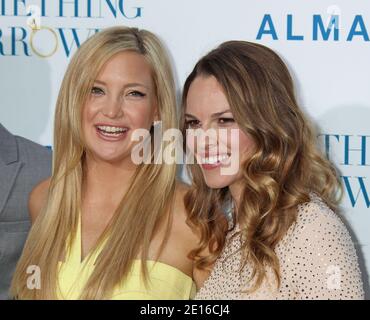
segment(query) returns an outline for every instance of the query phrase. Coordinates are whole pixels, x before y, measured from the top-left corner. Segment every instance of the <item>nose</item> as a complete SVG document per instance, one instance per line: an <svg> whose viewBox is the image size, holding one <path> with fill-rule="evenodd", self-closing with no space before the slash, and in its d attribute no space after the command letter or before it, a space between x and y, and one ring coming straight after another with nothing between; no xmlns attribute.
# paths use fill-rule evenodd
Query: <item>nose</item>
<svg viewBox="0 0 370 320"><path fill-rule="evenodd" d="M204 125L196 131L195 136L195 147L198 153L203 153L214 152L215 149L217 149L218 143L218 132L216 128L215 128L211 125L207 123L204 123Z"/></svg>
<svg viewBox="0 0 370 320"><path fill-rule="evenodd" d="M117 118L122 116L123 114L123 108L121 99L117 97L117 98L112 97L107 101L102 110L102 112L106 117L111 118Z"/></svg>
<svg viewBox="0 0 370 320"><path fill-rule="evenodd" d="M205 132L209 130L211 131L215 131L217 132L219 128L216 122L211 120L205 120L207 121L203 121L202 124L200 128L205 131Z"/></svg>

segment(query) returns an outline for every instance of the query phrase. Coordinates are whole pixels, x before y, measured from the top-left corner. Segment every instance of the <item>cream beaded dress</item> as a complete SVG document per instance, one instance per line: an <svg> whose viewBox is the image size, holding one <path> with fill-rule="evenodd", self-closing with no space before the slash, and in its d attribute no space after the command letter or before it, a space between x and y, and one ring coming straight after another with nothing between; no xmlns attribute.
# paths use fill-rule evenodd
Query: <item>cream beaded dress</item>
<svg viewBox="0 0 370 320"><path fill-rule="evenodd" d="M267 268L266 273L267 277L260 288L250 294L241 292L251 287L250 277L252 269L247 265L240 273L241 254L238 250L241 244L241 236L236 233L240 230L238 224L227 236L225 246L210 275L194 299L364 299L363 285L353 242L346 228L338 216L316 195L311 194L311 201L298 206L298 213L297 220L289 229L287 233L275 248L280 264L281 285L277 289L273 272Z"/></svg>

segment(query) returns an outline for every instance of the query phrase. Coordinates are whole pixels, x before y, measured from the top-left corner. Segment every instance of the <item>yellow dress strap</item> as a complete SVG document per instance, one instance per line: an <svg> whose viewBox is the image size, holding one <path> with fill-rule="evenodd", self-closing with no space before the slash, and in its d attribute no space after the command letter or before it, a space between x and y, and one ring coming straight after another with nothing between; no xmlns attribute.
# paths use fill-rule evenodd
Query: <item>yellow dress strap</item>
<svg viewBox="0 0 370 320"><path fill-rule="evenodd" d="M149 282L147 286L144 283L141 272L141 260L134 259L131 270L125 280L117 285L113 292L111 299L118 299L122 300L135 299L191 299L195 296L196 290L195 284L192 278L173 266L157 261L150 260L146 261L149 274ZM65 262L60 262L58 276L59 288L58 297L61 299L78 299L82 292L83 288L94 269L95 262L105 243L104 240L81 261L82 255L81 226L80 217L78 223L75 237L68 251Z"/></svg>

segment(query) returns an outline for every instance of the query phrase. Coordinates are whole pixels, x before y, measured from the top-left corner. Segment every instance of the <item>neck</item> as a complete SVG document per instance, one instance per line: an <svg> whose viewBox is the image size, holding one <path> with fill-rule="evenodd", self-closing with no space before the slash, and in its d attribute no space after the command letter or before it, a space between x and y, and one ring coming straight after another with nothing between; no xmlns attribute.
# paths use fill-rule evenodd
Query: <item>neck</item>
<svg viewBox="0 0 370 320"><path fill-rule="evenodd" d="M105 199L109 199L114 201L115 198L119 203L129 186L136 169L136 166L124 166L121 164L116 164L94 159L87 155L84 167L84 177L83 190L84 197L88 196L90 199L94 199L94 201L102 201Z"/></svg>
<svg viewBox="0 0 370 320"><path fill-rule="evenodd" d="M238 210L241 200L242 191L243 187L243 184L241 180L239 180L230 185L229 188L230 193L235 206L234 209L237 215Z"/></svg>

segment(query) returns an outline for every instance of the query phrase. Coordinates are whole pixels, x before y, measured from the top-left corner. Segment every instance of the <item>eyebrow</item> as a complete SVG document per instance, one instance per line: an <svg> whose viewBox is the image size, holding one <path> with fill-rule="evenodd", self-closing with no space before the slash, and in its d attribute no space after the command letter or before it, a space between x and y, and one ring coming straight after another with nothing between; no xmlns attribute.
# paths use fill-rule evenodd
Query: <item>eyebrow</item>
<svg viewBox="0 0 370 320"><path fill-rule="evenodd" d="M225 113L231 112L230 108L229 110L228 108L227 110L211 114L212 119L213 118L217 118L216 117L220 116ZM192 118L193 119L197 119L197 117L191 114L186 113L185 116L186 117Z"/></svg>
<svg viewBox="0 0 370 320"><path fill-rule="evenodd" d="M107 84L103 81L99 80L95 80L94 83L99 83L100 84L105 85Z"/></svg>
<svg viewBox="0 0 370 320"><path fill-rule="evenodd" d="M136 87L138 86L143 87L149 90L149 87L141 83L133 82L134 83L129 83L124 86L126 88ZM105 86L107 85L107 83L101 80L96 79L94 82L95 83L101 84Z"/></svg>

